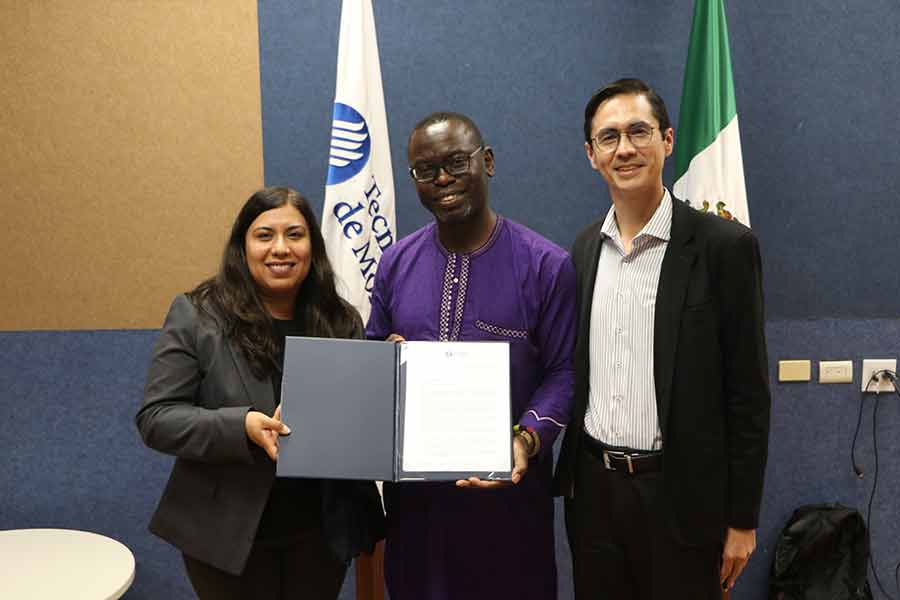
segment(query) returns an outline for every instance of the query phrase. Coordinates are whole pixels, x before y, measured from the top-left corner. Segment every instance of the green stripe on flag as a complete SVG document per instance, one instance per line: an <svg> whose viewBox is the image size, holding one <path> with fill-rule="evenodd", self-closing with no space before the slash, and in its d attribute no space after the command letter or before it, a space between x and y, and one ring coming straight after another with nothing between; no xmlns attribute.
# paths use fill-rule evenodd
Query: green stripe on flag
<svg viewBox="0 0 900 600"><path fill-rule="evenodd" d="M693 157L710 145L736 114L736 108L724 0L696 0L687 62L684 79L675 149L676 181L686 172Z"/></svg>

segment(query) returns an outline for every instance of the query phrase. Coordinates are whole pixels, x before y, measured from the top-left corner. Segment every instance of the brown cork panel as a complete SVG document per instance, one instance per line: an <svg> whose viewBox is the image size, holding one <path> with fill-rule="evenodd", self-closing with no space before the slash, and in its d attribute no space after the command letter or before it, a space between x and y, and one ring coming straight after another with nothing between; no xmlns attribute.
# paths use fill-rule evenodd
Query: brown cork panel
<svg viewBox="0 0 900 600"><path fill-rule="evenodd" d="M257 0L43 0L39 2L5 2L0 5L0 74L0 299L0 330L158 328L173 296L192 287L215 270L231 222L245 199L263 183Z"/></svg>

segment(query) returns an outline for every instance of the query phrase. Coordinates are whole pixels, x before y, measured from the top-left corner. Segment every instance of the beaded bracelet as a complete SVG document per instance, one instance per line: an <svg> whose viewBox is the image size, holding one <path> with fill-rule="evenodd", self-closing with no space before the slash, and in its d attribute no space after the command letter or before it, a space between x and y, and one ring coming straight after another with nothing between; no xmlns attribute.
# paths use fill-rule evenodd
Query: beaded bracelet
<svg viewBox="0 0 900 600"><path fill-rule="evenodd" d="M531 458L537 455L540 449L540 439L533 427L528 427L517 424L513 428L514 434L522 437L526 444L528 458Z"/></svg>

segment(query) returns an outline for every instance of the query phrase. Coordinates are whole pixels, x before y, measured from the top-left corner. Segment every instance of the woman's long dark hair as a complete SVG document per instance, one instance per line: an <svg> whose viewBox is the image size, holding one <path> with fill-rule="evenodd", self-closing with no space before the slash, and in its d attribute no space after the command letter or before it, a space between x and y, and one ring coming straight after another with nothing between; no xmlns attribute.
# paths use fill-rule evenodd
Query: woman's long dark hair
<svg viewBox="0 0 900 600"><path fill-rule="evenodd" d="M268 187L254 193L246 202L237 216L225 247L219 272L213 277L204 281L187 294L197 309L222 326L226 336L240 347L254 375L261 379L271 375L278 366L278 357L282 350L280 338L276 336L272 318L260 298L256 284L247 266L245 252L245 237L250 226L260 214L289 203L301 213L307 224L311 242L311 262L309 272L300 287L295 301L294 320L300 322L304 335L316 337L353 337L362 327L361 320L355 309L339 297L336 291L333 270L328 260L322 235L317 220L306 199L295 190L285 187Z"/></svg>

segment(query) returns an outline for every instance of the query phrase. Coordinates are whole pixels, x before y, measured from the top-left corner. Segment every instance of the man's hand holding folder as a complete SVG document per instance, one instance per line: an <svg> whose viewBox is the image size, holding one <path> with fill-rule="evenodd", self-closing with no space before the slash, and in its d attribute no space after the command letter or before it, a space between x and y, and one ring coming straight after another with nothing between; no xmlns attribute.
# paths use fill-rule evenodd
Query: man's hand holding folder
<svg viewBox="0 0 900 600"><path fill-rule="evenodd" d="M528 450L523 439L519 436L513 436L513 449L514 467L510 481L485 481L477 477L470 477L467 479L456 481L456 486L464 488L477 488L486 489L503 487L519 483L526 473L528 469Z"/></svg>
<svg viewBox="0 0 900 600"><path fill-rule="evenodd" d="M526 473L528 469L528 450L523 439L518 436L513 436L513 451L514 467L510 481L485 481L478 477L471 477L456 481L456 486L463 488L474 488L487 489L504 487L518 483ZM405 338L394 332L386 338L386 341L393 342L406 342Z"/></svg>

